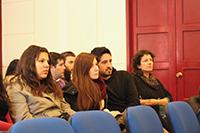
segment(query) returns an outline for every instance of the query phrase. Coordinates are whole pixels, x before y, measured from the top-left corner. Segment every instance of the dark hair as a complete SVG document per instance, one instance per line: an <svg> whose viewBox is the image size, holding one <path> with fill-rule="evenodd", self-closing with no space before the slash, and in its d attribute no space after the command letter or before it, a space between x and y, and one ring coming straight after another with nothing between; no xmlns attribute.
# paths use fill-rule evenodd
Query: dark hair
<svg viewBox="0 0 200 133"><path fill-rule="evenodd" d="M58 64L58 60L62 60L65 61L65 60L64 56L58 53L54 52L51 52L49 53L50 57L50 65L53 65L54 67Z"/></svg>
<svg viewBox="0 0 200 133"><path fill-rule="evenodd" d="M3 81L2 74L0 74L0 102L2 100L6 101L7 97L7 92L6 94L5 88L3 84Z"/></svg>
<svg viewBox="0 0 200 133"><path fill-rule="evenodd" d="M132 60L132 66L134 70L136 73L139 72L141 73L141 71L142 70L138 69L138 65L139 66L141 62L141 58L145 55L149 55L154 59L155 56L154 55L151 51L147 50L141 50L137 52L134 56Z"/></svg>
<svg viewBox="0 0 200 133"><path fill-rule="evenodd" d="M71 51L68 51L61 53L65 58L69 56L71 56L75 57L75 54Z"/></svg>
<svg viewBox="0 0 200 133"><path fill-rule="evenodd" d="M186 102L190 105L197 116L200 117L200 95L195 96L197 95L193 96L191 96Z"/></svg>
<svg viewBox="0 0 200 133"><path fill-rule="evenodd" d="M19 61L19 59L15 59L11 61L7 68L5 76L11 75L15 74L16 69L18 61Z"/></svg>
<svg viewBox="0 0 200 133"><path fill-rule="evenodd" d="M73 72L72 76L73 76L72 80L74 84L78 91L77 105L80 110L86 110L94 108L100 108L101 93L97 83L96 83L90 78L89 73L90 70L93 65L93 61L95 58L95 56L91 54L87 53L81 53L76 57L74 65Z"/></svg>
<svg viewBox="0 0 200 133"><path fill-rule="evenodd" d="M107 54L106 53L111 55L111 53L109 49L105 47L98 47L94 48L91 52L91 54L95 55L97 60L97 62L99 62L103 54Z"/></svg>
<svg viewBox="0 0 200 133"><path fill-rule="evenodd" d="M58 97L62 98L62 93L60 88L58 88L58 87L52 78L50 71L50 68L46 78L40 81L37 79L37 75L35 63L36 59L40 57L39 56L41 52L46 52L49 56L49 53L47 49L46 48L34 45L31 45L25 50L21 56L17 66L16 75L17 76L19 75L26 84L31 87L33 95L42 96L42 92L54 92L55 96Z"/></svg>

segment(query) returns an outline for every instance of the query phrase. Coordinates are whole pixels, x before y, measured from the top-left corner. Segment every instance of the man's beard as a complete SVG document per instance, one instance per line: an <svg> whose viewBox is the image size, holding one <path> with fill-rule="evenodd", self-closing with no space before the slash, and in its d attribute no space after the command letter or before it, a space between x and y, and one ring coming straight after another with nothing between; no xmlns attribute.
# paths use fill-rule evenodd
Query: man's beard
<svg viewBox="0 0 200 133"><path fill-rule="evenodd" d="M100 75L104 78L106 79L112 75L112 69L109 68L105 71L107 72L100 72Z"/></svg>

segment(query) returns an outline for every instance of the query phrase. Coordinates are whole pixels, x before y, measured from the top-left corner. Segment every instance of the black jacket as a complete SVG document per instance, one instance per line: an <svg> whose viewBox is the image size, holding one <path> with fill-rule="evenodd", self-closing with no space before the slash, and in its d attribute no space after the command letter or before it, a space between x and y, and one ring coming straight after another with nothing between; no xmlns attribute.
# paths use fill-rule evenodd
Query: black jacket
<svg viewBox="0 0 200 133"><path fill-rule="evenodd" d="M152 86L151 86L144 81L140 76L139 74L133 73L132 72L132 76L137 88L139 97L143 99L156 99L160 98L161 99L166 97L171 101L172 101L172 97L171 95L158 79L155 79L158 81L158 85ZM157 113L162 123L164 128L171 132L173 132L173 129L171 124L167 116L166 112L164 108L160 108L163 106L156 105L151 107L157 112Z"/></svg>
<svg viewBox="0 0 200 133"><path fill-rule="evenodd" d="M75 88L75 87L72 82L69 82L63 89L63 93L65 101L70 104L71 108L75 111L79 111L77 105L77 100L78 92Z"/></svg>
<svg viewBox="0 0 200 133"><path fill-rule="evenodd" d="M137 105L139 104L139 100L137 91L134 83L130 74L126 71L116 71L113 67L113 71L111 77L107 80L105 80L105 82L107 86L107 91L108 99L107 108L112 111L113 110L117 110L121 112L123 112L127 107Z"/></svg>
<svg viewBox="0 0 200 133"><path fill-rule="evenodd" d="M73 110L76 111L82 111L78 108L77 103L78 92L76 88L72 82L69 82L63 89L63 94L66 102L68 102ZM105 99L105 103L104 108L108 107L107 106L107 96L105 96L104 101ZM99 110L99 108L95 106L89 109L90 110ZM99 85L101 84L100 82Z"/></svg>
<svg viewBox="0 0 200 133"><path fill-rule="evenodd" d="M152 98L156 99L161 98L159 99L167 97L170 101L172 101L172 97L171 95L163 85L157 78L157 80L159 84L155 87L153 87L147 84L139 75L140 74L132 73L133 78L136 85L136 86L138 93L139 97L143 99L152 99ZM158 112L159 112L159 110L157 106L152 107Z"/></svg>

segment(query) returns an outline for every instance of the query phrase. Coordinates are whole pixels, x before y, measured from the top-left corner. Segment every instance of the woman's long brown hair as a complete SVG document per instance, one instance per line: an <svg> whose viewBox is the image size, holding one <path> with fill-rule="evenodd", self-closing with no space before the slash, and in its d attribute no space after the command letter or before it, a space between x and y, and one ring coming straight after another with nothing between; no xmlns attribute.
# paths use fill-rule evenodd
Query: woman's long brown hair
<svg viewBox="0 0 200 133"><path fill-rule="evenodd" d="M73 76L72 80L75 86L78 91L77 105L80 110L98 109L100 108L101 94L100 90L97 84L90 78L89 73L90 68L92 67L95 56L91 54L87 53L82 53L77 56L75 61L73 70L72 75Z"/></svg>
<svg viewBox="0 0 200 133"><path fill-rule="evenodd" d="M35 60L38 59L41 52L46 52L49 56L49 53L47 49L46 48L34 45L31 45L23 52L17 66L16 72L16 76L21 76L22 80L29 86L31 87L33 95L42 96L42 92L44 92L48 93L52 92L54 93L56 97L63 98L62 91L56 84L53 80L49 69L47 77L41 81L37 79L37 74L36 69Z"/></svg>

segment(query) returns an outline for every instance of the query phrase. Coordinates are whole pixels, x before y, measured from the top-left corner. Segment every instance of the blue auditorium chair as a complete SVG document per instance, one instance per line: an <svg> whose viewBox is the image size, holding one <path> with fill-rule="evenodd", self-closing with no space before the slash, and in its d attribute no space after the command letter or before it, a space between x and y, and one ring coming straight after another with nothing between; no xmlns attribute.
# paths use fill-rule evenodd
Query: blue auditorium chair
<svg viewBox="0 0 200 133"><path fill-rule="evenodd" d="M71 119L71 124L73 129L75 133L121 133L120 127L119 126L115 118L110 114L106 112L100 111L81 111L74 114Z"/></svg>
<svg viewBox="0 0 200 133"><path fill-rule="evenodd" d="M136 106L130 107L127 108L126 116L126 120L128 125L128 129L130 132L131 133L163 133L163 128L159 118L157 114L154 110L154 109L148 106L140 105Z"/></svg>
<svg viewBox="0 0 200 133"><path fill-rule="evenodd" d="M11 133L74 133L74 132L71 126L66 120L59 118L32 118L34 119L29 119L17 122L11 127L10 132Z"/></svg>
<svg viewBox="0 0 200 133"><path fill-rule="evenodd" d="M168 104L168 112L170 120L174 129L174 132L177 133L200 133L200 126L197 117L190 106L190 105L185 102L181 101L176 101Z"/></svg>

